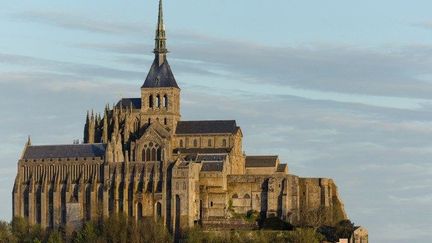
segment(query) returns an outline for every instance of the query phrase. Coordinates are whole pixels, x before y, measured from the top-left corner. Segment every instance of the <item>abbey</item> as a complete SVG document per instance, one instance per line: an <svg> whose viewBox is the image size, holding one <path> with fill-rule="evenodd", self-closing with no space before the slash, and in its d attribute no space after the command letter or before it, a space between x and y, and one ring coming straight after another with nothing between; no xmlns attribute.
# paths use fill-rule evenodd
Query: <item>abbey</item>
<svg viewBox="0 0 432 243"><path fill-rule="evenodd" d="M163 20L162 1L160 1L154 51L155 57L147 77L141 87L141 97L122 99L113 107L106 107L103 115L87 113L83 144L36 146L29 139L18 162L18 170L13 190L13 216L26 218L30 223L39 224L46 228L55 228L101 217L108 217L116 213L123 213L138 220L144 218L158 219L173 231L200 224L206 227L243 227L237 216L250 212L257 212L263 217L278 217L294 224L300 222L305 212L324 208L331 218L346 218L342 203L338 196L337 187L331 179L321 178L301 178L289 172L287 164L282 163L276 155L245 155L242 146L243 133L235 120L185 121L181 119L180 89L167 60L166 34Z"/></svg>

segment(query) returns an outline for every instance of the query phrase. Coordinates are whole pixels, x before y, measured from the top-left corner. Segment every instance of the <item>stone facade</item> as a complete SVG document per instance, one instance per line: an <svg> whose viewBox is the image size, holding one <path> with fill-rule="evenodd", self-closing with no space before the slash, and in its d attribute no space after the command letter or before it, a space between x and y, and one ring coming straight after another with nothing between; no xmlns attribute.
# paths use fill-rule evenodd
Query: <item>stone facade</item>
<svg viewBox="0 0 432 243"><path fill-rule="evenodd" d="M336 186L331 179L317 178L303 178L290 174L287 165L280 162L278 156L245 156L242 146L242 131L235 121L182 121L180 113L180 90L166 58L166 41L162 10L160 2L158 25L156 33L155 60L141 90L141 97L120 100L113 108L106 107L103 115L88 113L84 130L84 144L37 146L32 145L29 139L18 162L18 171L13 190L13 215L26 218L32 223L54 228L67 224L76 224L83 220L107 217L115 213L123 213L135 218L152 218L160 220L174 231L200 224L223 225L231 220L236 225L242 224L233 215L256 211L267 217L275 216L293 223L301 222L302 212L323 207L329 209L331 213L346 217Z"/></svg>

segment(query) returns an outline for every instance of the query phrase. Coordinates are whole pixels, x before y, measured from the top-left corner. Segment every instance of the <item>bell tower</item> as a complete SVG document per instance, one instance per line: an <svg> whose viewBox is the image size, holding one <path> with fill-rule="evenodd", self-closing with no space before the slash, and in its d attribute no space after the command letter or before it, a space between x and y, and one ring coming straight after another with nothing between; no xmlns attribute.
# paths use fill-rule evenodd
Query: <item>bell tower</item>
<svg viewBox="0 0 432 243"><path fill-rule="evenodd" d="M178 86L167 59L166 34L163 16L163 11L162 0L160 0L159 5L158 23L157 23L154 52L155 58L145 81L141 88L141 120L145 123L149 123L158 122L169 130L174 131L178 121L180 120L180 89Z"/></svg>

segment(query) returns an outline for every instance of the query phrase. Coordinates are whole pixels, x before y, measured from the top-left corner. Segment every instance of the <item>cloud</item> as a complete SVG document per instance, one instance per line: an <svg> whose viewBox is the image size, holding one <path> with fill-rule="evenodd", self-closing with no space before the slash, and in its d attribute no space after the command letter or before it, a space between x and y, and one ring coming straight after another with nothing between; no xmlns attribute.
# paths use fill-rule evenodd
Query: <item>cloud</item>
<svg viewBox="0 0 432 243"><path fill-rule="evenodd" d="M140 23L135 23L106 20L98 20L88 16L82 15L73 15L69 13L64 12L46 11L28 11L12 14L11 17L18 20L44 24L58 27L73 30L77 30L84 31L92 33L113 34L132 34L143 31L148 27Z"/></svg>

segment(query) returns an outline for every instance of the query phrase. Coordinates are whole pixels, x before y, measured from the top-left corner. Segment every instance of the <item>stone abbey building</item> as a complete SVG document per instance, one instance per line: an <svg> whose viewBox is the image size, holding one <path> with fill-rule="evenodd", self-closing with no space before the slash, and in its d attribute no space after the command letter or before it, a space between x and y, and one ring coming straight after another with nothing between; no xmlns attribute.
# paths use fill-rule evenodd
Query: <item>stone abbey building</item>
<svg viewBox="0 0 432 243"><path fill-rule="evenodd" d="M237 216L254 210L265 217L275 216L292 223L300 222L304 212L321 208L329 209L330 217L346 217L342 203L338 196L337 188L331 179L319 178L301 178L289 172L287 164L282 163L277 156L250 156L244 154L242 146L243 133L235 120L185 121L181 119L180 104L180 90L167 59L166 39L161 0L160 2L154 52L155 58L147 77L141 87L141 97L122 99L113 107L106 107L103 115L88 114L84 130L84 144L38 146L27 142L18 163L18 170L13 190L13 216L26 218L31 223L54 228L100 217L107 217L116 213L123 213L137 219L144 218L159 219L173 231L199 224L214 227L235 224Z"/></svg>

